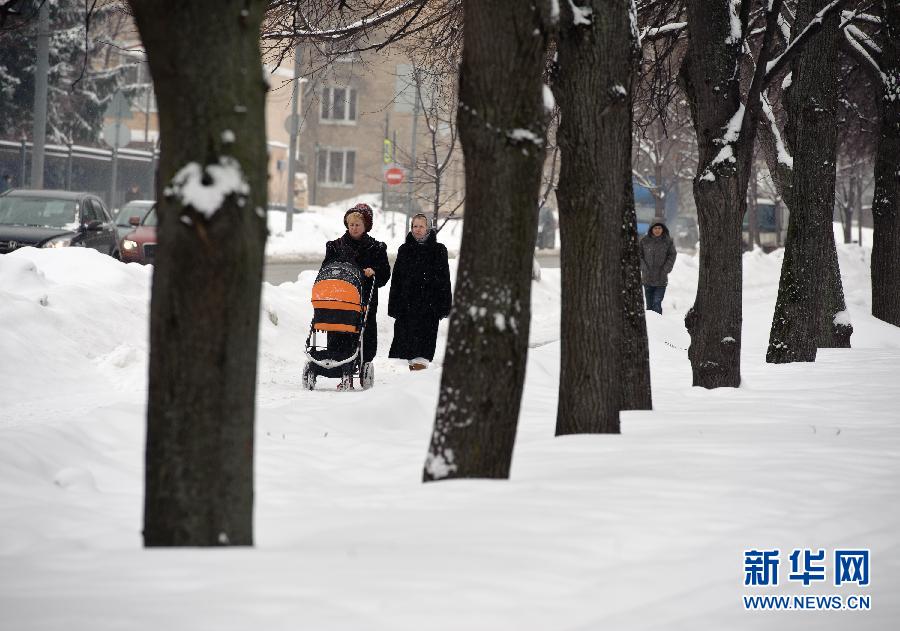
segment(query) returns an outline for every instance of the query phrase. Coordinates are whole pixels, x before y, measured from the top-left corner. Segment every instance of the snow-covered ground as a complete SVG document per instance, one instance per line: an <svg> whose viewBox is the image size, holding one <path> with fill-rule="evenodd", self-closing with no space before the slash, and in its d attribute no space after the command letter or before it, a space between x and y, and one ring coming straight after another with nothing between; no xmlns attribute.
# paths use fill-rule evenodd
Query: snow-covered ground
<svg viewBox="0 0 900 631"><path fill-rule="evenodd" d="M0 260L0 630L33 630L398 630L793 629L892 629L900 617L900 380L900 330L870 317L868 248L838 246L845 290L855 330L852 349L821 351L817 363L771 366L763 361L782 253L745 255L743 386L712 391L692 388L683 318L695 292L699 259L679 255L661 316L648 313L655 411L623 413L622 435L554 437L559 355L559 270L547 269L534 285L532 345L511 480L455 480L423 485L420 480L437 397L442 350L432 370L410 373L403 362L386 359L393 322L381 312L375 389L339 394L329 379L315 393L301 390L302 346L311 316L309 298L314 272L303 272L297 282L264 286L259 372L254 549L144 550L141 546L142 477L150 268L121 264L86 249L20 250ZM744 595L870 595L870 611L744 611ZM324 240L340 235L343 207L305 217L302 231L270 241L272 256L320 255ZM832 554L836 549L870 549L870 585L833 585ZM745 586L745 550L781 550L777 587ZM827 551L826 579L807 586L790 578L792 549ZM388 234L382 217L373 232L381 239Z"/></svg>

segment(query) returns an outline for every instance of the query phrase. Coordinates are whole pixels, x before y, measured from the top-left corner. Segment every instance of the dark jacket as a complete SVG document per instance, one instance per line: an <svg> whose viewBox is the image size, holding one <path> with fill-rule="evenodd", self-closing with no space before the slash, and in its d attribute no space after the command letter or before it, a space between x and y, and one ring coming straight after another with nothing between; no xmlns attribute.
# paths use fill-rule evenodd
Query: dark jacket
<svg viewBox="0 0 900 631"><path fill-rule="evenodd" d="M347 232L340 238L326 243L326 254L321 266L337 261L355 264L361 270L370 267L375 271L375 288L369 308L372 312L378 307L378 288L383 287L390 279L391 271L386 252L386 244L378 241L365 233L359 240L353 239ZM372 287L372 279L363 276L363 294L365 299Z"/></svg>
<svg viewBox="0 0 900 631"><path fill-rule="evenodd" d="M437 331L439 319L449 316L452 300L447 248L436 240L436 233L432 231L424 242L419 244L410 232L404 244L400 246L394 268L394 273L389 297L388 314L397 320L395 324L395 333L389 356L410 359L421 357L432 360L435 348Z"/></svg>
<svg viewBox="0 0 900 631"><path fill-rule="evenodd" d="M673 269L677 253L672 239L666 226L659 222L652 225L645 236L639 241L642 280L642 284L657 287L663 287L667 285L668 275ZM652 228L658 225L663 228L663 233L658 237L652 236Z"/></svg>

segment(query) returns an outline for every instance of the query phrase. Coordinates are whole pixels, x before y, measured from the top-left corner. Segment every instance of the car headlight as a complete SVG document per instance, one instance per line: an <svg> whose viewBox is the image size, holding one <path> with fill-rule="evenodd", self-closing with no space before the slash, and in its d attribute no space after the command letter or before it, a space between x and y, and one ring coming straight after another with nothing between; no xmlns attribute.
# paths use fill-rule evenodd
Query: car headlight
<svg viewBox="0 0 900 631"><path fill-rule="evenodd" d="M138 248L138 243L132 240L128 239L124 239L122 243L122 248L125 250L133 250Z"/></svg>
<svg viewBox="0 0 900 631"><path fill-rule="evenodd" d="M52 239L45 243L42 247L47 248L57 248L68 247L72 245L73 236L61 236Z"/></svg>

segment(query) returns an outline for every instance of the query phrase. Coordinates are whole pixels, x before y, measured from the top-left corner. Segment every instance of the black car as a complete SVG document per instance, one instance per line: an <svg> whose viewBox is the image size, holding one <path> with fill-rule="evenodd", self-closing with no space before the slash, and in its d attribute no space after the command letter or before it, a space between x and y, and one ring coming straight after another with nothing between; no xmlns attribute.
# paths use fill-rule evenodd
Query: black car
<svg viewBox="0 0 900 631"><path fill-rule="evenodd" d="M152 200L132 200L123 205L116 216L117 237L119 242L129 233L134 230L136 225L141 225L144 219L152 209L156 202ZM137 222L133 223L130 219L137 216Z"/></svg>
<svg viewBox="0 0 900 631"><path fill-rule="evenodd" d="M0 253L8 253L22 247L88 247L118 258L119 253L115 223L101 200L91 193L47 190L12 189L0 195Z"/></svg>

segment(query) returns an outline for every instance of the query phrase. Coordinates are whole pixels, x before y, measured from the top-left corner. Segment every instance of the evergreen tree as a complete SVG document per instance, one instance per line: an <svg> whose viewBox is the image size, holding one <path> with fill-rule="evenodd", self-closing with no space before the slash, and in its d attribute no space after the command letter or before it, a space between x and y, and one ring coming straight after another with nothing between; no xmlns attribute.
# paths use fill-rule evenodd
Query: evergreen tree
<svg viewBox="0 0 900 631"><path fill-rule="evenodd" d="M124 81L129 64L118 64L110 68L99 68L99 53L104 45L96 35L99 26L119 9L111 3L91 9L78 0L47 0L50 6L48 124L48 141L58 143L97 144L102 128L104 111L114 92ZM24 2L19 14L8 16L0 32L0 138L14 139L31 138L33 123L34 88L38 22L36 15L41 1Z"/></svg>

